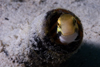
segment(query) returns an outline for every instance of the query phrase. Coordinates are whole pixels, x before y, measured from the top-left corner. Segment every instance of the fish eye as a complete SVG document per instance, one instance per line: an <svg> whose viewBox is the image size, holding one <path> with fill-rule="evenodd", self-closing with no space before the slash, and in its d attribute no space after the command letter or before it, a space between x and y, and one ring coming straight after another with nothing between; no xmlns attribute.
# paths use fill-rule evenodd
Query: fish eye
<svg viewBox="0 0 100 67"><path fill-rule="evenodd" d="M61 27L61 26L58 22L57 24L60 29Z"/></svg>

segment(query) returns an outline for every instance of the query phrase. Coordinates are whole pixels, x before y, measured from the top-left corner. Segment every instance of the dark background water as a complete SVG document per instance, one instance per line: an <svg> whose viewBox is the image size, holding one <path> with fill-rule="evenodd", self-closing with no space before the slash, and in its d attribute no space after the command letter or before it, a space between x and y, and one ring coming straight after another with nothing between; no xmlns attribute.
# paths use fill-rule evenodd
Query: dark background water
<svg viewBox="0 0 100 67"><path fill-rule="evenodd" d="M65 62L61 64L61 66L59 67L100 67L100 47L99 46L100 44L92 43L92 44L84 42L81 47L76 54L75 54ZM98 47L92 46L94 45L98 45Z"/></svg>

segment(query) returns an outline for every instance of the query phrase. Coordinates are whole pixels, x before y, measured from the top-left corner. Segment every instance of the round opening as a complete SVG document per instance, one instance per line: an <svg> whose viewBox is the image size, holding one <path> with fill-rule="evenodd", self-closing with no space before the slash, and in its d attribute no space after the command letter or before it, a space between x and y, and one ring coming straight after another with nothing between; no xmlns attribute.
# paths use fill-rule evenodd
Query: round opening
<svg viewBox="0 0 100 67"><path fill-rule="evenodd" d="M52 10L48 12L47 13L46 18L45 16L46 24L46 28L47 34L46 35L50 37L51 40L57 44L58 44L62 45L61 41L60 43L59 36L61 33L57 33L57 26L58 22L57 21L60 16L60 15L65 14L69 14L74 16L77 22L79 29L77 38L76 39L75 38L76 42L72 42L66 45L68 48L66 49L70 49L74 47L76 48L79 47L80 43L82 42L83 36L83 30L81 22L77 16L74 15L76 14L74 14L68 10L62 9L56 9ZM66 44L63 44L63 46L64 45Z"/></svg>

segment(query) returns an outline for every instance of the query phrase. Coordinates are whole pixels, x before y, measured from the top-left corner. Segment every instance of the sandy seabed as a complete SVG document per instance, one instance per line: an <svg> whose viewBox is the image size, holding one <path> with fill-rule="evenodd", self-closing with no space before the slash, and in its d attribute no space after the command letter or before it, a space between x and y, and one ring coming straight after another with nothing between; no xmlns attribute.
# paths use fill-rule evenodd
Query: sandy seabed
<svg viewBox="0 0 100 67"><path fill-rule="evenodd" d="M26 50L27 45L26 44L28 43L27 40L30 39L30 27L32 23L33 20L38 16L50 10L58 8L63 8L71 11L78 17L79 17L83 25L84 31L84 36L81 48L80 48L76 54L75 54L64 63L60 66L63 67L100 67L100 0L20 0L23 2L21 2L17 0L0 0L0 67L24 67L24 64L18 64L17 61L12 61L11 57L16 58L14 57L23 53L27 56L27 55L29 51L28 50L27 52L28 48ZM18 44L21 42L23 45L18 48ZM25 59L24 61L28 59L29 58L25 57ZM18 59L22 58L24 57L21 57ZM8 54L9 56L9 57L7 56ZM16 43L15 41L16 39ZM23 46L23 50L22 48ZM4 44L6 45L3 45Z"/></svg>

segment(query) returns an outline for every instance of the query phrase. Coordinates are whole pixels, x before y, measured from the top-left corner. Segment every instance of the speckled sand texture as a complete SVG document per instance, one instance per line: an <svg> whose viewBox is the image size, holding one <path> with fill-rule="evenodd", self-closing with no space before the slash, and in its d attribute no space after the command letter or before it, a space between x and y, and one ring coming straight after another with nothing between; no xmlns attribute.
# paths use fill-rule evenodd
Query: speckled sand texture
<svg viewBox="0 0 100 67"><path fill-rule="evenodd" d="M24 67L24 64L19 64L22 62L24 62L28 60L28 59L27 55L29 54L29 50L31 47L29 41L30 40L32 36L31 34L35 31L37 26L35 22L33 22L36 17L45 13L50 10L57 8L63 8L72 11L75 15L79 17L83 25L84 31L84 37L83 41L82 46L76 54L71 57L73 58L71 58L63 64L61 65L64 67L68 66L69 67L100 67L100 0L21 0L24 2L18 2L18 0L0 0L0 67ZM36 30L38 31L36 32L41 32L41 29L40 31ZM19 46L20 44L20 48ZM17 60L16 58L17 56ZM20 63L17 63L18 62Z"/></svg>

